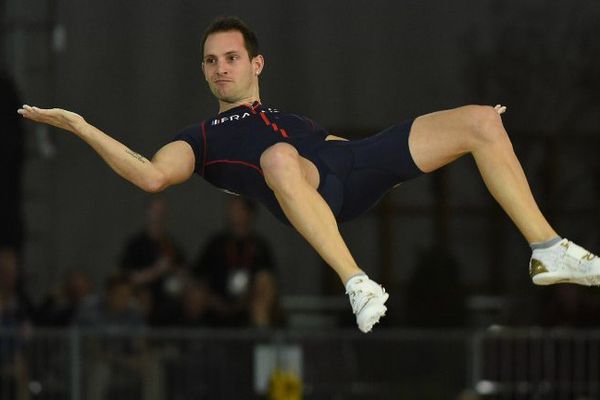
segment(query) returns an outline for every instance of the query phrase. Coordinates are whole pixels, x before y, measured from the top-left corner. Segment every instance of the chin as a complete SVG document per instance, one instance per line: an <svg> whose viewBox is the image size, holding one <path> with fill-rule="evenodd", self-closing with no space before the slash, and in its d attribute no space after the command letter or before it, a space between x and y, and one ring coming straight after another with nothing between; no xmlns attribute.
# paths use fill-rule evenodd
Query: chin
<svg viewBox="0 0 600 400"><path fill-rule="evenodd" d="M217 96L218 100L222 102L232 104L237 102L239 100L236 98L225 96Z"/></svg>
<svg viewBox="0 0 600 400"><path fill-rule="evenodd" d="M231 96L229 96L225 93L220 92L218 89L214 88L211 87L211 91L214 97L218 100L222 102L230 103L232 99L231 100Z"/></svg>

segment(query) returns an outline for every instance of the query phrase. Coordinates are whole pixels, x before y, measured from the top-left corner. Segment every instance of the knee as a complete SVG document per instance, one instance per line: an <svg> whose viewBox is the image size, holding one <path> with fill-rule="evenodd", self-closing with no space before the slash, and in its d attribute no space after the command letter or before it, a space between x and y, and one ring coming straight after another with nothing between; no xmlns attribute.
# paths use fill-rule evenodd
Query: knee
<svg viewBox="0 0 600 400"><path fill-rule="evenodd" d="M264 151L261 156L260 161L260 165L267 183L272 187L274 186L281 187L287 184L290 184L294 175L300 173L299 156L297 150L292 146L286 143L277 143Z"/></svg>
<svg viewBox="0 0 600 400"><path fill-rule="evenodd" d="M477 146L493 143L499 143L510 142L502 123L501 117L493 107L489 106L470 105L463 108L466 115L467 130L473 146Z"/></svg>

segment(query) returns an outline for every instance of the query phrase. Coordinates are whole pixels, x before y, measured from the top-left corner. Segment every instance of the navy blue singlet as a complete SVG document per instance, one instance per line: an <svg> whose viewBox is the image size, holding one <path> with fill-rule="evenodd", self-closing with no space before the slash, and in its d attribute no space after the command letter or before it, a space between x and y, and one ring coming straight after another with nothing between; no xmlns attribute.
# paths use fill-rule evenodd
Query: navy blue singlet
<svg viewBox="0 0 600 400"><path fill-rule="evenodd" d="M201 123L187 127L176 135L173 141L182 140L190 144L195 156L195 172L213 185L223 190L255 199L260 202L280 220L289 224L272 191L266 184L260 165L260 157L265 150L276 143L285 142L295 147L301 156L313 162L319 171L320 177L318 191L329 205L338 222L350 220L364 213L376 204L384 194L396 185L421 174L410 154L408 147L408 137L413 120L389 128L376 135L357 141L324 141L329 133L309 118L283 112L256 102L251 105L244 105L231 109Z"/></svg>

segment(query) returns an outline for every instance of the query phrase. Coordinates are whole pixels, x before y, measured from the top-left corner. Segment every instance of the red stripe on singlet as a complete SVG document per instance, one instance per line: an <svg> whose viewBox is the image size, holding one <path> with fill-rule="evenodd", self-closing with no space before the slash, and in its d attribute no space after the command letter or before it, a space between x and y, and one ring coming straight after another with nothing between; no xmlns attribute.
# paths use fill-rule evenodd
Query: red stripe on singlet
<svg viewBox="0 0 600 400"><path fill-rule="evenodd" d="M246 107L249 108L252 113L252 114L256 114L256 109L262 104L257 101L255 101L255 104L242 104Z"/></svg>
<svg viewBox="0 0 600 400"><path fill-rule="evenodd" d="M260 113L261 117L267 126L271 125L271 122L270 121L264 112L262 112Z"/></svg>
<svg viewBox="0 0 600 400"><path fill-rule="evenodd" d="M244 104L244 106L245 106L249 109L252 114L256 114L256 113L255 109L250 106L251 105Z"/></svg>
<svg viewBox="0 0 600 400"><path fill-rule="evenodd" d="M266 115L266 113L262 112L260 113L261 117L267 126L272 126L273 130L276 132L280 132L280 134L284 137L289 137L287 133L284 129L280 129L275 123L271 123L271 122Z"/></svg>

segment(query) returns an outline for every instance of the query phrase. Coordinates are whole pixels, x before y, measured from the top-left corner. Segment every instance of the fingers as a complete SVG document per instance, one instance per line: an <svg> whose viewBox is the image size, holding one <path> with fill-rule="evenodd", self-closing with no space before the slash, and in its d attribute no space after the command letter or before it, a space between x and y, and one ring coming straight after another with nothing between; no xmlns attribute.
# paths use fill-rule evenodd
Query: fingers
<svg viewBox="0 0 600 400"><path fill-rule="evenodd" d="M19 114L26 118L34 120L34 107L32 107L28 105L24 104L21 108L20 107L17 111Z"/></svg>
<svg viewBox="0 0 600 400"><path fill-rule="evenodd" d="M502 113L506 112L507 108L506 106L503 106L499 104L497 104L494 108L499 115L504 114Z"/></svg>
<svg viewBox="0 0 600 400"><path fill-rule="evenodd" d="M17 111L19 114L28 119L35 122L48 124L61 128L65 125L61 123L59 115L52 109L44 109L29 105L25 104L19 109Z"/></svg>
<svg viewBox="0 0 600 400"><path fill-rule="evenodd" d="M28 119L37 122L46 124L72 132L86 121L80 115L60 108L43 109L25 104L17 110L19 114Z"/></svg>
<svg viewBox="0 0 600 400"><path fill-rule="evenodd" d="M16 111L25 118L38 122L48 123L50 118L52 118L53 114L51 109L43 109L25 104Z"/></svg>
<svg viewBox="0 0 600 400"><path fill-rule="evenodd" d="M36 110L40 110L39 108L34 106L30 106L26 104L25 104L18 110L21 111L31 111L29 112Z"/></svg>
<svg viewBox="0 0 600 400"><path fill-rule="evenodd" d="M27 113L31 108L30 106L25 104L20 108L16 112L22 115L26 115Z"/></svg>
<svg viewBox="0 0 600 400"><path fill-rule="evenodd" d="M17 110L17 112L25 117L32 119L34 118L31 118L37 114L38 114L43 110L39 108L34 106L30 106L26 104L25 103L22 107Z"/></svg>

